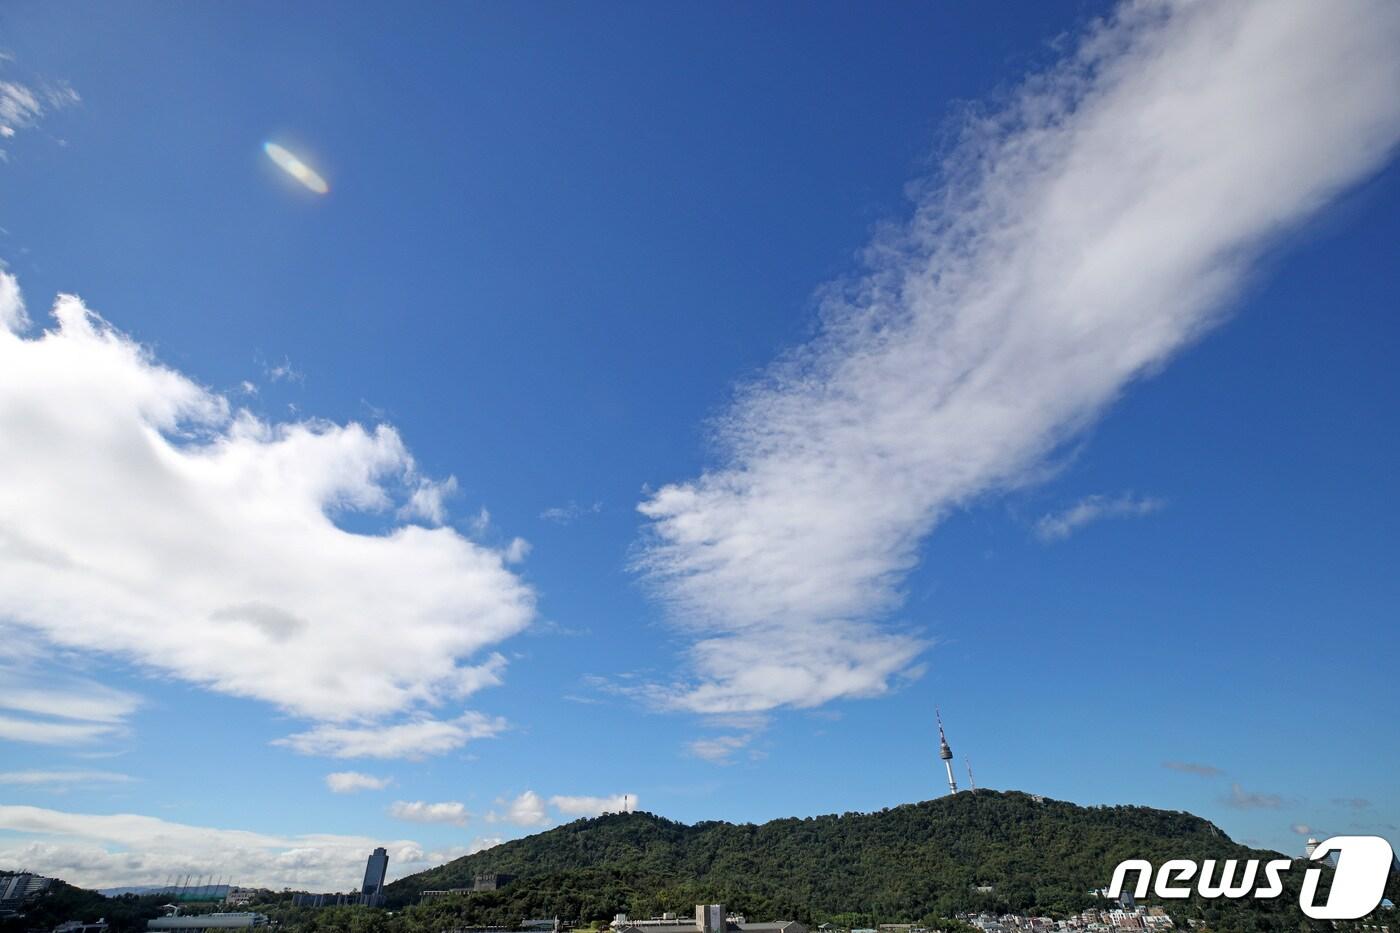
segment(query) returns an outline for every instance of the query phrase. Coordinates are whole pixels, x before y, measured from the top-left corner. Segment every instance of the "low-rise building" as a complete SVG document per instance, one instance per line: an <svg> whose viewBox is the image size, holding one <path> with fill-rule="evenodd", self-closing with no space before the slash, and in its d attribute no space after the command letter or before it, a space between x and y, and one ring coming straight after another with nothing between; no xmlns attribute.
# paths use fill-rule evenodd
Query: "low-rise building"
<svg viewBox="0 0 1400 933"><path fill-rule="evenodd" d="M469 895L474 893L495 891L501 889L515 879L516 875L501 873L478 873L473 878L472 885L446 889L430 889L420 892L420 902L429 902L448 897Z"/></svg>
<svg viewBox="0 0 1400 933"><path fill-rule="evenodd" d="M147 931L171 931L171 933L195 933L195 931L221 931L233 929L250 929L267 925L270 919L264 914L249 912L221 912L184 915L177 912L166 916L150 919L147 924Z"/></svg>
<svg viewBox="0 0 1400 933"><path fill-rule="evenodd" d="M741 915L729 915L725 913L723 905L696 905L695 921L683 920L676 914L664 914L660 917L641 920L631 920L624 914L617 915L610 926L617 933L809 933L808 927L800 922L784 920L767 922L751 922Z"/></svg>
<svg viewBox="0 0 1400 933"><path fill-rule="evenodd" d="M69 920L55 927L52 933L107 933L109 926L103 917L90 924L79 920Z"/></svg>
<svg viewBox="0 0 1400 933"><path fill-rule="evenodd" d="M48 877L22 871L0 873L0 916L17 913L25 902L47 891L54 879Z"/></svg>

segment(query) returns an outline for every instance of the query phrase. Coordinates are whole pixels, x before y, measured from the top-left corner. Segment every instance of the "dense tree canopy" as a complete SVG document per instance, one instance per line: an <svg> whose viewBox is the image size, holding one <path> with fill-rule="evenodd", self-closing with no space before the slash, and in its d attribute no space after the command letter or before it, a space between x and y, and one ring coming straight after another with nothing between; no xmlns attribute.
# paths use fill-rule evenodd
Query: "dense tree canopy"
<svg viewBox="0 0 1400 933"><path fill-rule="evenodd" d="M461 908L478 922L500 922L529 915L601 920L620 912L643 917L667 910L689 912L697 902L720 901L754 919L838 920L852 925L946 917L964 910L1033 911L1062 915L1105 903L1091 892L1108 884L1114 867L1125 858L1144 858L1158 864L1170 858L1276 858L1280 855L1239 846L1212 823L1190 814L1135 806L1083 807L1020 793L983 790L867 813L781 819L760 825L711 822L686 825L645 813L615 814L575 822L481 852L395 882L389 888L390 903L413 904L422 890L468 886L478 872L507 872L519 878L500 893L474 895ZM1290 893L1273 901L1206 904L1194 900L1168 905L1179 915L1228 917L1234 929L1301 929L1308 923L1296 906L1301 872L1291 872Z"/></svg>

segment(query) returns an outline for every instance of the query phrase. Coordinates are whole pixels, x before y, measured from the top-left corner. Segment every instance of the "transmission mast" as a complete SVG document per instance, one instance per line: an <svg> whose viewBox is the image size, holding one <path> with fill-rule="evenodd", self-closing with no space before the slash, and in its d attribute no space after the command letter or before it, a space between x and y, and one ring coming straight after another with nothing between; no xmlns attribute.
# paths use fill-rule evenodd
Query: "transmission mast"
<svg viewBox="0 0 1400 933"><path fill-rule="evenodd" d="M953 758L953 753L947 741L941 718L941 712L936 708L935 712L938 726L940 743L939 755L945 766L950 794L956 794L958 789L952 769L951 762Z"/></svg>

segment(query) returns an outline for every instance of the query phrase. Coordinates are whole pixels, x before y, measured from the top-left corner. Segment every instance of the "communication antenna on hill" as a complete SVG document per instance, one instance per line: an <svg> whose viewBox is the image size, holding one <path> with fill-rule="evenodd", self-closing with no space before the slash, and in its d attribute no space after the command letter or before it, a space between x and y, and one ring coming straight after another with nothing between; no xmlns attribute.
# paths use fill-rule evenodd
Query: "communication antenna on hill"
<svg viewBox="0 0 1400 933"><path fill-rule="evenodd" d="M969 790L975 793L976 787L973 775L972 767L970 762L970 758L965 757L965 761L967 769Z"/></svg>
<svg viewBox="0 0 1400 933"><path fill-rule="evenodd" d="M958 791L951 765L953 753L946 739L941 718L941 713L936 706L935 710L940 742L939 756L945 765L950 793L955 795Z"/></svg>

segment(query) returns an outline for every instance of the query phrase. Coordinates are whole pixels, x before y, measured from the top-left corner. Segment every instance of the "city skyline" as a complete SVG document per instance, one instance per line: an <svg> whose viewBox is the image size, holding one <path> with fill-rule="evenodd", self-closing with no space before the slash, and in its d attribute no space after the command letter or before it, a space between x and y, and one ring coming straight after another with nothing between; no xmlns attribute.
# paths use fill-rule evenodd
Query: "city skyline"
<svg viewBox="0 0 1400 933"><path fill-rule="evenodd" d="M1310 836L1373 831L1400 845L1400 751L1385 739L1397 701L1400 420L1394 245L1400 233L1399 13L1385 2L1042 4L1014 18L979 9L576 6L540 18L506 6L415 7L388 21L314 5L111 9L19 2L0 14L0 865L103 888L148 883L200 867L246 884L342 891L384 846L391 879L572 819L621 809L738 822L887 807L949 793L975 758L979 787L1194 812L1243 842L1296 855Z"/></svg>

